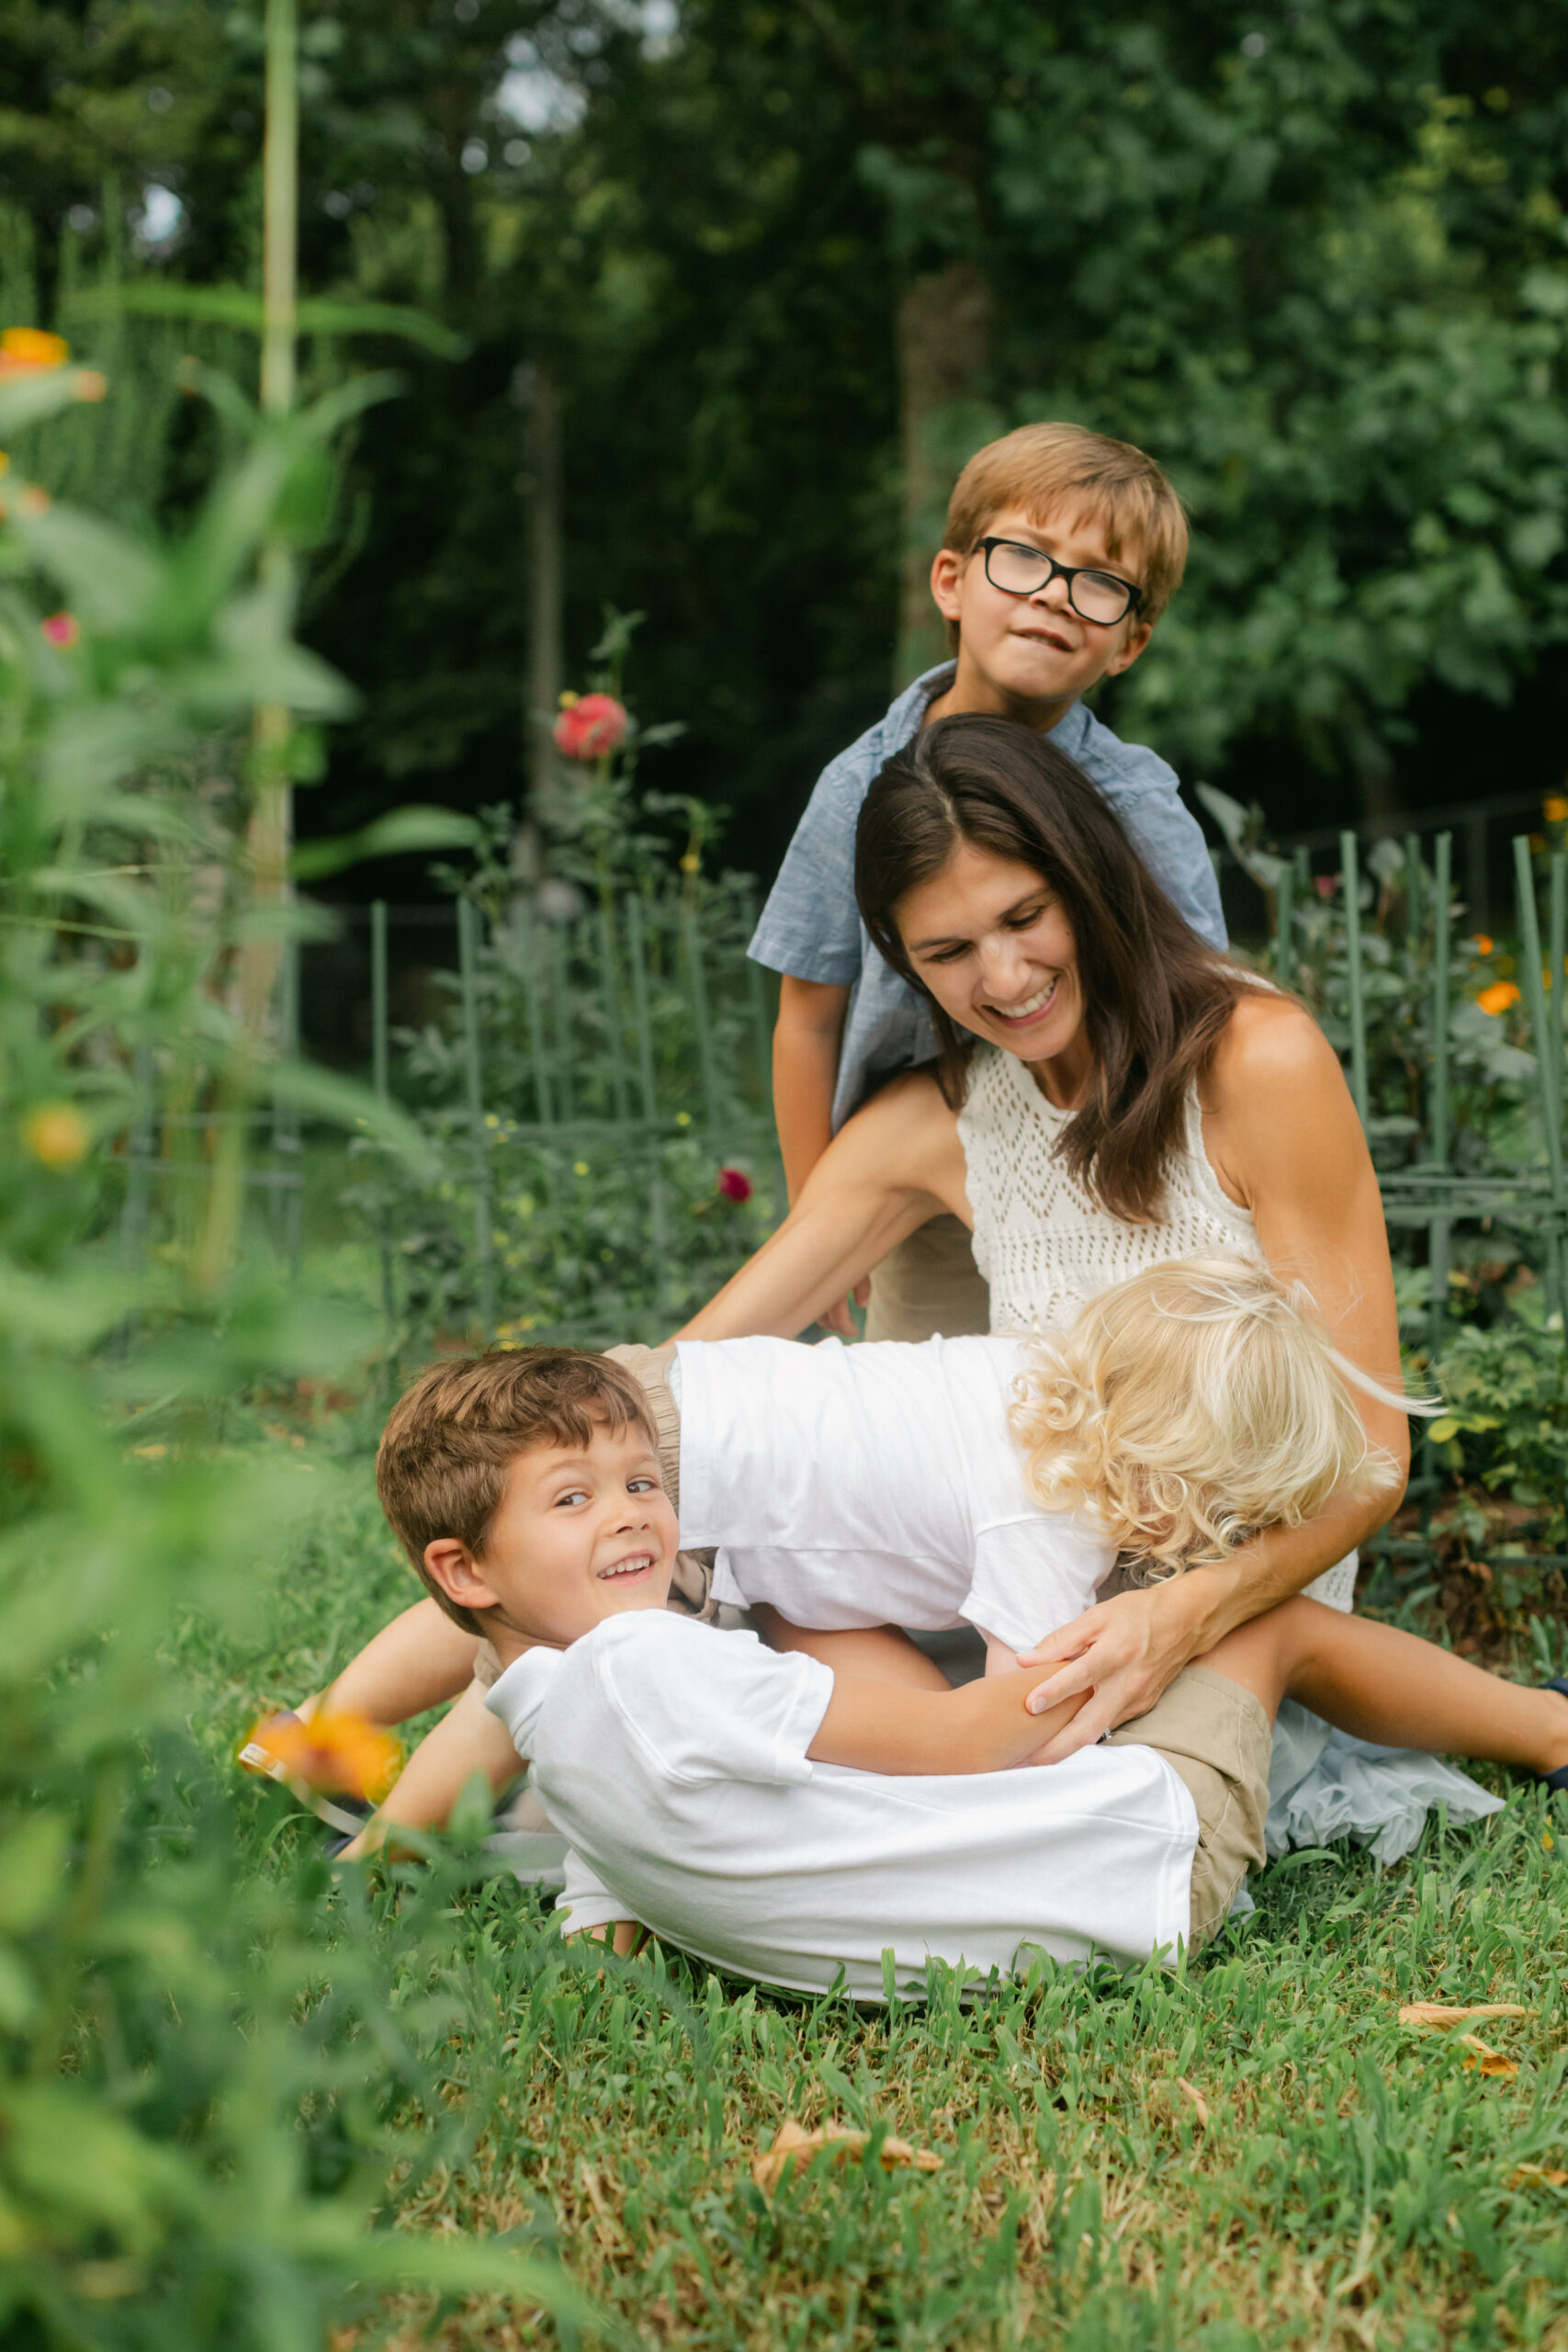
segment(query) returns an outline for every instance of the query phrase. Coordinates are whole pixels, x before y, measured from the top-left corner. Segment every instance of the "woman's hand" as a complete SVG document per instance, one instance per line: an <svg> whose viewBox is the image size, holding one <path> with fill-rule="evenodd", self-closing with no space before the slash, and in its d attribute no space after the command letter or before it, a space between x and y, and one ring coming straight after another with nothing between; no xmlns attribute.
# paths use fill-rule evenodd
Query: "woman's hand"
<svg viewBox="0 0 1568 2352"><path fill-rule="evenodd" d="M1035 1715L1086 1692L1090 1694L1069 1723L1042 1746L1034 1761L1052 1764L1098 1741L1107 1732L1149 1711L1192 1657L1204 1654L1229 1629L1224 1592L1211 1571L1197 1570L1146 1589L1124 1592L1089 1609L1018 1658L1021 1667L1059 1664L1062 1670L1038 1684L1029 1694L1028 1710ZM1236 1622L1243 1622L1255 1611L1243 1606Z"/></svg>

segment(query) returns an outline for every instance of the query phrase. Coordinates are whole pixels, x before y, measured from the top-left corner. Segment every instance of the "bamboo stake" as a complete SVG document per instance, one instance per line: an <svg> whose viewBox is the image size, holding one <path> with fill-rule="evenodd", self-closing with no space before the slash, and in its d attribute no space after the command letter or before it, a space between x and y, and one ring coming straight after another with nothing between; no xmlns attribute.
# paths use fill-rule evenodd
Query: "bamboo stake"
<svg viewBox="0 0 1568 2352"><path fill-rule="evenodd" d="M389 1099L388 912L386 900L377 899L371 908L372 1045L372 1086L378 1101L385 1104ZM383 1312L389 1352L394 1342L396 1330L396 1306L391 1239L387 1216L383 1210L378 1238Z"/></svg>
<svg viewBox="0 0 1568 2352"><path fill-rule="evenodd" d="M1351 1090L1356 1108L1364 1128L1369 1118L1369 1088L1359 900L1359 877L1357 837L1352 831L1341 833L1341 860L1346 919L1348 975L1351 1035Z"/></svg>
<svg viewBox="0 0 1568 2352"><path fill-rule="evenodd" d="M298 167L298 33L296 0L267 0L265 25L265 123L263 161L264 227L264 309L260 393L263 416L275 423L289 413L294 401L297 311ZM268 1052L280 963L280 940L276 928L265 925L261 936L243 941L236 962L241 1037L236 1068L223 1094L231 1117L220 1125L206 1227L196 1254L195 1276L202 1290L214 1291L231 1261L239 1238L243 1200L245 1122L243 1114L255 1064ZM252 751L254 794L246 843L249 907L254 911L288 903L292 808L286 763L292 718L286 705L258 707L254 723ZM292 584L292 562L284 542L275 537L263 548L259 569L263 585L288 596Z"/></svg>
<svg viewBox="0 0 1568 2352"><path fill-rule="evenodd" d="M495 1313L488 1136L484 1114L477 979L479 915L471 900L460 898L457 908L465 1073L474 1172L475 1243L480 1318L486 1345L494 1335Z"/></svg>

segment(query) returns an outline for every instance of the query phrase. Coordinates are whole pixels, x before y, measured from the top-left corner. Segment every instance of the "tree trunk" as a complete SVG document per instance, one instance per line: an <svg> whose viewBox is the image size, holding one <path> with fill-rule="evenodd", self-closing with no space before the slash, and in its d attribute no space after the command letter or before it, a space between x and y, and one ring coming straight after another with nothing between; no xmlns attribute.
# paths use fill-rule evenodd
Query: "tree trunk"
<svg viewBox="0 0 1568 2352"><path fill-rule="evenodd" d="M524 681L522 741L530 808L529 834L535 831L533 818L556 773L552 728L563 683L561 480L558 397L550 362L542 359L517 369L513 394L523 412L526 652Z"/></svg>
<svg viewBox="0 0 1568 2352"><path fill-rule="evenodd" d="M908 282L900 300L897 321L900 429L903 478L900 591L896 683L900 685L944 657L948 650L944 626L931 601L929 584L931 561L941 542L942 522L953 477L951 467L934 443L939 413L959 400L976 397L987 364L994 306L989 288L976 263L962 259Z"/></svg>

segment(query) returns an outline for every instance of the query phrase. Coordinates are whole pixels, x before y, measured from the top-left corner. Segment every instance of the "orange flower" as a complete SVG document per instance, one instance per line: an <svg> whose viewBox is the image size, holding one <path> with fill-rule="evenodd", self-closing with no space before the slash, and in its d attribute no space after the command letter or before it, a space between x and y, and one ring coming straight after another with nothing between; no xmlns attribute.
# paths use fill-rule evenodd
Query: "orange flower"
<svg viewBox="0 0 1568 2352"><path fill-rule="evenodd" d="M9 328L0 334L0 376L53 370L64 365L69 356L69 346L62 336L36 328Z"/></svg>
<svg viewBox="0 0 1568 2352"><path fill-rule="evenodd" d="M259 1720L243 1744L245 1749L259 1748L278 1770L268 1777L280 1777L310 1789L351 1794L371 1804L378 1802L395 1780L402 1759L399 1741L356 1713L319 1714L308 1723L283 1713ZM248 1769L266 1770L266 1764L253 1765L243 1756Z"/></svg>
<svg viewBox="0 0 1568 2352"><path fill-rule="evenodd" d="M74 390L76 398L84 402L96 403L107 398L108 388L107 379L97 369L81 368L76 371Z"/></svg>
<svg viewBox="0 0 1568 2352"><path fill-rule="evenodd" d="M1520 990L1517 985L1508 981L1498 981L1480 992L1474 1000L1483 1011L1493 1016L1500 1016L1520 1000Z"/></svg>
<svg viewBox="0 0 1568 2352"><path fill-rule="evenodd" d="M1472 937L1469 944L1473 951L1480 956L1490 956L1494 951L1494 942L1491 936L1483 933L1478 933Z"/></svg>
<svg viewBox="0 0 1568 2352"><path fill-rule="evenodd" d="M1544 821L1549 824L1560 824L1568 822L1568 797L1551 796L1543 799L1542 813Z"/></svg>
<svg viewBox="0 0 1568 2352"><path fill-rule="evenodd" d="M89 1127L79 1111L69 1102L44 1104L30 1112L22 1123L21 1135L25 1148L45 1167L59 1170L76 1166L85 1155L90 1142Z"/></svg>

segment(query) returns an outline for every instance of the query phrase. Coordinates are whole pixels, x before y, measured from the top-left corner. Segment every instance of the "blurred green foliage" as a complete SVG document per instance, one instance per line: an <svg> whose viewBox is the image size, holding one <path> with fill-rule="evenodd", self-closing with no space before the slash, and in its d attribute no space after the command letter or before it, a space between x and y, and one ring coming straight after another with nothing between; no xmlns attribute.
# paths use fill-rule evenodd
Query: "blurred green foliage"
<svg viewBox="0 0 1568 2352"><path fill-rule="evenodd" d="M1066 413L1145 443L1169 465L1194 515L1190 580L1146 659L1105 697L1106 716L1193 771L1244 773L1279 825L1399 796L1559 781L1562 695L1542 658L1565 630L1568 28L1550 0L1342 1L1288 16L1134 0L1060 17L1010 1L694 0L664 12L600 0L491 0L396 9L325 0L303 12L304 282L310 291L423 305L462 333L466 361L415 360L415 400L365 421L310 633L369 693L309 827L357 825L405 789L472 807L513 797L520 753L525 580L516 364L547 360L563 393L569 642L587 646L604 599L649 610L649 672L693 726L678 763L687 786L737 809L743 862L771 861L818 764L878 710L889 683L900 527L896 312L903 288L957 257L980 270L995 305L989 359L967 396L933 423L950 471L980 439L1027 416ZM42 304L54 304L77 219L103 214L106 168L140 218L152 183L178 195L180 221L140 263L159 282L255 284L260 12L165 0L52 10L29 0L0 28L0 191L28 212ZM1484 713L1524 695L1528 715L1504 763Z"/></svg>
<svg viewBox="0 0 1568 2352"><path fill-rule="evenodd" d="M388 2167L411 2177L467 2144L468 2119L442 2122L443 2052L463 2004L440 1970L452 1947L441 1920L476 1864L459 1853L422 1888L335 1902L310 1846L284 1835L289 1802L269 1791L271 1861L243 1847L231 1776L191 1732L192 1687L169 1658L177 1630L198 1619L226 1640L255 1638L256 1571L327 1498L330 1464L268 1462L223 1443L223 1408L265 1385L351 1373L372 1340L365 1317L297 1294L236 1250L220 1176L223 1139L276 1092L418 1153L413 1129L361 1091L284 1061L233 1001L234 957L259 922L243 849L245 720L263 698L324 718L349 707L344 683L293 640L287 602L257 585L257 549L287 508L291 480L366 387L250 437L182 537L137 537L9 476L0 560L0 2325L6 2344L92 2352L317 2351L327 2325L394 2284L490 2290L561 2311L578 2307L552 2267L497 2243L454 2248L385 2226ZM150 1060L167 1096L205 1112L212 1135L193 1140L193 1214L156 1254L118 1246L116 1143L133 1114L136 1068ZM57 368L0 384L0 435L41 426L100 388L79 370Z"/></svg>

